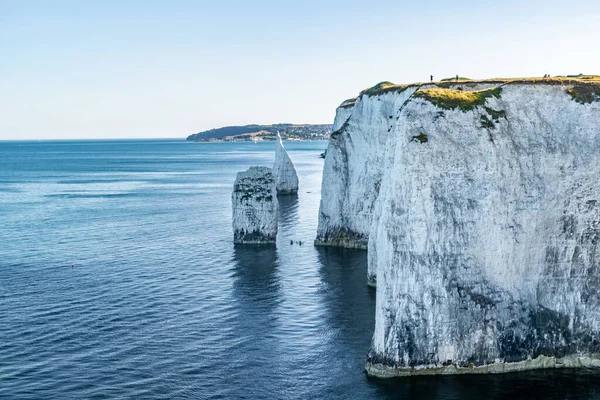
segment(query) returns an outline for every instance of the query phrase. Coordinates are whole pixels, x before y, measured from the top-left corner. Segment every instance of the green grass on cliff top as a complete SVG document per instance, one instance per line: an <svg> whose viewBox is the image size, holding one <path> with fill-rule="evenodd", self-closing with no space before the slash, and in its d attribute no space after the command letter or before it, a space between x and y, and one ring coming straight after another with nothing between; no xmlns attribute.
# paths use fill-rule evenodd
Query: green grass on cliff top
<svg viewBox="0 0 600 400"><path fill-rule="evenodd" d="M367 95L370 96L378 95L383 93L392 92L400 92L413 85L399 84L395 84L391 82L387 81L383 81L370 88L361 91L359 96Z"/></svg>
<svg viewBox="0 0 600 400"><path fill-rule="evenodd" d="M441 79L441 82L454 81L456 81L456 77L451 77L449 78L445 78ZM472 81L472 79L464 77L460 77L459 75L458 81Z"/></svg>
<svg viewBox="0 0 600 400"><path fill-rule="evenodd" d="M570 86L566 91L575 101L584 104L600 100L600 75L580 75L559 76L547 78L498 78L479 80L475 80L459 77L459 81L448 78L438 82L427 83L419 82L411 84L397 84L387 81L381 82L374 86L360 92L359 97L365 96L375 96L392 92L401 92L411 87L427 86L415 94L415 96L424 98L438 104L444 108L458 108L465 111L484 103L486 98L492 96L499 97L488 90L476 92L471 92L453 89L456 87L461 89L466 85L487 84L501 86L515 84L552 85L559 85ZM357 98L352 98L342 103L341 107L353 107Z"/></svg>
<svg viewBox="0 0 600 400"><path fill-rule="evenodd" d="M415 93L415 97L422 98L432 103L438 107L444 109L459 109L466 112L472 110L477 107L484 105L487 99L491 97L499 98L502 90L499 86L494 88L478 91L465 91L441 88L432 88L424 89Z"/></svg>

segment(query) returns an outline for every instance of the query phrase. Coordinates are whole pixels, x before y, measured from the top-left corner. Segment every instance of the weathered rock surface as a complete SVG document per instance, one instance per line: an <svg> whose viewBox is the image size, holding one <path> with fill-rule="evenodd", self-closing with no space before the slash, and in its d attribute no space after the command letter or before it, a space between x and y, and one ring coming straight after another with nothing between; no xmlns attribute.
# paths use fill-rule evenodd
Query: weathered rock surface
<svg viewBox="0 0 600 400"><path fill-rule="evenodd" d="M382 377L422 374L493 373L536 368L600 366L600 107L598 87L585 87L587 98L572 93L578 82L541 82L462 84L464 91L478 90L478 100L466 106L430 97L425 86L416 86L360 97L339 111L325 161L318 240L340 244L368 241L369 278L377 283L376 320L374 336L366 367L369 374Z"/></svg>
<svg viewBox="0 0 600 400"><path fill-rule="evenodd" d="M251 167L246 171L238 172L234 185L232 196L234 243L258 244L275 243L277 232L277 219L278 203L274 177L271 169L264 167Z"/></svg>
<svg viewBox="0 0 600 400"><path fill-rule="evenodd" d="M275 160L273 168L273 173L275 177L276 187L278 194L294 194L298 192L298 187L299 183L297 174L292 162L283 145L281 136L279 132L277 133Z"/></svg>
<svg viewBox="0 0 600 400"><path fill-rule="evenodd" d="M383 171L383 157L390 126L397 121L393 121L389 118L406 100L416 90L416 86L396 96L388 96L386 101L367 97L350 104L345 102L337 109L332 132L326 153L322 183L318 230L315 244L339 246L353 248L366 249L375 201L379 192Z"/></svg>

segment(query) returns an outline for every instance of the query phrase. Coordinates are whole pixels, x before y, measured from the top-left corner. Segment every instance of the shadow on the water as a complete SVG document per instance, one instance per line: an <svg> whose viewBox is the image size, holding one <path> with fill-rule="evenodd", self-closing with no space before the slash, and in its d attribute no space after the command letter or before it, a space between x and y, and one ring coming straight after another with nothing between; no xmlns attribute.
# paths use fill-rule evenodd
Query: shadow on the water
<svg viewBox="0 0 600 400"><path fill-rule="evenodd" d="M281 195L277 196L279 207L278 221L280 230L284 231L288 226L297 222L298 214L298 209L299 203L297 194L293 194L291 195Z"/></svg>
<svg viewBox="0 0 600 400"><path fill-rule="evenodd" d="M340 331L338 346L334 347L337 352L344 352L346 357L352 353L356 363L363 363L371 342L374 327L375 291L366 284L367 272L367 252L363 250L338 248L339 247L315 247L317 252L320 265L319 274L324 285L323 290L325 292L323 297L328 313L328 325Z"/></svg>
<svg viewBox="0 0 600 400"><path fill-rule="evenodd" d="M374 321L375 290L367 286L367 251L334 247L315 247L321 267L319 272L322 280L327 286L330 294L328 304L332 311L332 318L349 329L368 330L372 333ZM362 317L354 319L357 314L367 314L374 317L366 320Z"/></svg>
<svg viewBox="0 0 600 400"><path fill-rule="evenodd" d="M270 382L276 382L284 378L280 370L273 367L284 354L279 348L276 335L279 325L277 310L282 301L283 294L279 274L280 265L275 245L235 245L234 252L233 283L234 315L232 319L230 372L227 378L237 383L225 398L239 398L266 397L264 390L268 390ZM252 395L247 395L246 388L253 388ZM247 372L255 370L262 371L260 375Z"/></svg>
<svg viewBox="0 0 600 400"><path fill-rule="evenodd" d="M374 325L375 291L366 284L367 272L367 253L362 250L333 247L315 247L320 266L318 270L322 284L320 291L326 311L326 318L323 323L334 335L335 345L330 346L327 362L333 376L337 376L335 384L325 389L319 396L325 398L339 398L339 391L341 387L352 387L356 381L364 381L365 377L362 369L371 343Z"/></svg>
<svg viewBox="0 0 600 400"><path fill-rule="evenodd" d="M400 378L389 380L371 380L370 382L379 386L380 391L385 397L393 399L399 398L447 400L452 399L506 399L559 400L575 398L580 399L600 399L600 374L599 370L582 369L580 370L542 370L519 372L504 374L418 377Z"/></svg>
<svg viewBox="0 0 600 400"><path fill-rule="evenodd" d="M234 295L240 299L240 306L244 307L246 301L253 302L259 300L274 299L279 288L279 284L277 278L277 251L275 245L250 245L236 244L234 247ZM262 307L269 306L268 300Z"/></svg>

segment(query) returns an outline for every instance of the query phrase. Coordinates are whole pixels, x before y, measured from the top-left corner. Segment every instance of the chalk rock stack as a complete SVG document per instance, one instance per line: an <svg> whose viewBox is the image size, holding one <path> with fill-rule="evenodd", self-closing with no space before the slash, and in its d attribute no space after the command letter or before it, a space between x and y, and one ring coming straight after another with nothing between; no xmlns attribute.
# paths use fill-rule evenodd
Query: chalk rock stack
<svg viewBox="0 0 600 400"><path fill-rule="evenodd" d="M294 194L298 192L298 183L299 185L298 177L292 162L283 145L281 137L278 131L277 135L278 139L277 144L273 171L275 178L277 194Z"/></svg>
<svg viewBox="0 0 600 400"><path fill-rule="evenodd" d="M234 243L255 244L276 243L278 203L273 172L271 168L254 166L245 171L237 173L232 196Z"/></svg>

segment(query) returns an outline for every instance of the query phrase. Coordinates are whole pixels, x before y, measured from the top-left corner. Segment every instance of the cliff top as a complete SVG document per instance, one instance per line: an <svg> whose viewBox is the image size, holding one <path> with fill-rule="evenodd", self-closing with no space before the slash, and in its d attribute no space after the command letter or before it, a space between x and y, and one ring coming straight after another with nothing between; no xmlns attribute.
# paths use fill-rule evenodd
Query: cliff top
<svg viewBox="0 0 600 400"><path fill-rule="evenodd" d="M245 171L239 171L236 176L236 182L246 179L254 179L262 182L266 179L272 179L272 169L267 167L261 166L251 166Z"/></svg>
<svg viewBox="0 0 600 400"><path fill-rule="evenodd" d="M556 85L571 86L567 91L574 100L583 103L589 103L600 100L600 75L576 75L549 77L545 78L495 78L479 80L474 80L460 76L458 81L448 78L432 82L420 82L408 84L397 84L387 81L381 82L370 88L361 91L358 97L346 100L339 107L346 108L354 106L356 100L365 96L375 96L392 92L401 92L412 87L423 87L418 95L432 101L455 102L461 103L461 99L466 100L470 103L477 103L491 95L497 95L497 93L490 93L489 89L478 91L469 91L464 89L477 87L484 85L490 85L499 88L506 85L524 85ZM456 107L463 109L460 105L456 105Z"/></svg>

